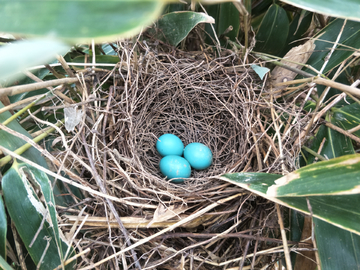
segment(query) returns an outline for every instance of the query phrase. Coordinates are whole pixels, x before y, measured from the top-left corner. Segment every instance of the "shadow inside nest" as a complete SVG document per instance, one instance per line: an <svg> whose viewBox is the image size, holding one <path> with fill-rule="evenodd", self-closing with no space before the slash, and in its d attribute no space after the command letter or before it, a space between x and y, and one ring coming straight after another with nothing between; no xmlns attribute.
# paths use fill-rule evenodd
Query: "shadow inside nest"
<svg viewBox="0 0 360 270"><path fill-rule="evenodd" d="M168 54L157 54L152 51L143 52L141 59L129 50L120 61L123 66L112 71L120 74L104 76L111 87L100 91L109 102L101 107L93 107L92 111L101 111L106 105L108 114L105 133L98 133L98 157L108 156L98 163L99 168L105 164L100 175L105 175L108 194L122 200L113 202L133 242L143 240L184 219L194 217L189 221L140 245L135 249L143 269L183 269L185 264L191 264L193 269L221 269L225 267L254 264L259 267L273 263L275 259L271 255L249 256L256 251L270 249L282 242L276 239L279 234L273 203L257 197L242 189L218 179L218 175L250 169L257 163L253 138L259 131L259 108L262 85L253 71L245 68L235 54L219 58L203 57L178 57ZM193 170L191 177L183 184L172 184L161 175L159 168L160 155L156 151L156 139L166 133L176 134L186 145L192 142L200 142L208 146L213 154L213 163L208 169L201 171ZM85 223L83 229L92 231L88 246L92 247L95 253L93 258L100 260L123 248L124 240L117 223L111 218L105 218L106 208L100 204L92 207L95 220L89 225ZM133 258L127 253L122 262L127 261L129 269L135 269ZM109 227L116 231L109 240ZM248 254L250 259L242 259ZM107 266L113 268L112 262Z"/></svg>

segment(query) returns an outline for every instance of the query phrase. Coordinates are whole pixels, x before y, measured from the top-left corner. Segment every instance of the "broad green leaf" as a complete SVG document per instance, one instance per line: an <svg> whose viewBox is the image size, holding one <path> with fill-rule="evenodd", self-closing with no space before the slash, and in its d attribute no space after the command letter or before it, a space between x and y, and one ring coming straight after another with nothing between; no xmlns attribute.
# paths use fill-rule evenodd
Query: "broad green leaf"
<svg viewBox="0 0 360 270"><path fill-rule="evenodd" d="M358 270L360 266L360 236L334 226L328 223L318 219L314 218L314 227L316 243L318 248L318 253L320 258L321 264L321 269L328 270L349 269L354 270ZM325 247L327 248L320 248Z"/></svg>
<svg viewBox="0 0 360 270"><path fill-rule="evenodd" d="M13 269L6 261L1 255L0 258L0 269L5 270L13 270Z"/></svg>
<svg viewBox="0 0 360 270"><path fill-rule="evenodd" d="M285 46L281 54L281 56L283 56L292 48L301 44L301 38L302 40L304 34L306 33L310 26L312 21L313 14L309 12L301 11L301 13L297 13L294 17L290 24L289 29L289 33L286 41Z"/></svg>
<svg viewBox="0 0 360 270"><path fill-rule="evenodd" d="M305 219L303 214L295 210L291 210L290 215L290 225L289 236L289 240L294 241L300 242L302 240L301 238L303 231L304 223ZM296 262L296 259L298 255L296 252L290 252L293 269Z"/></svg>
<svg viewBox="0 0 360 270"><path fill-rule="evenodd" d="M238 37L240 29L240 16L238 11L235 6L231 3L224 3L219 5L219 9L218 20L215 20L216 31L218 36L218 37L222 37L222 35L223 35L227 36L230 40L235 41ZM232 26L232 30L226 33L224 32L230 29L228 28Z"/></svg>
<svg viewBox="0 0 360 270"><path fill-rule="evenodd" d="M197 24L202 23L215 23L214 19L208 15L203 13L184 11L179 12L174 12L164 15L158 20L157 24L156 35L158 39L165 41L174 46L177 46L189 33ZM154 31L151 31L152 34Z"/></svg>
<svg viewBox="0 0 360 270"><path fill-rule="evenodd" d="M315 1L311 0L281 0L281 1L299 8L326 15L334 17L345 18L351 20L360 21L360 2L356 0L349 0L333 1L319 0Z"/></svg>
<svg viewBox="0 0 360 270"><path fill-rule="evenodd" d="M315 235L322 269L342 269L345 264L347 269L355 269L354 266L358 265L355 258L360 256L360 249L354 246L359 242L359 235L353 233L332 225L316 218L313 219L315 226ZM318 152L324 138L325 142L321 149L320 154L324 156L335 157L345 155L349 152L354 152L354 150L350 139L341 134L327 128L329 127L321 126L312 145L312 149ZM347 210L351 204L357 203L359 196L357 194L352 196L328 197L323 198L328 200L327 205L335 203L335 207L332 208L330 212L334 212L334 217L337 218L341 217ZM349 212L348 211L349 217L339 221L349 227L351 227L352 218L358 214ZM346 177L339 177L339 183L346 181ZM336 247L328 243L331 241L336 243ZM336 209L340 209L337 217L335 214ZM311 156L308 162L313 162L313 157ZM336 119L332 117L331 122L335 123ZM348 242L348 239L354 240ZM335 200L332 202L329 200ZM344 212L341 211L342 208ZM355 217L355 222L357 222Z"/></svg>
<svg viewBox="0 0 360 270"><path fill-rule="evenodd" d="M20 72L27 68L38 65L43 64L55 59L56 55L66 53L71 47L59 41L54 40L50 39L37 39L35 40L27 40L14 42L13 44L8 44L0 47L0 80L12 81L25 75ZM4 10L3 5L0 9L0 13ZM2 19L0 14L0 22ZM35 3L31 1L30 3ZM0 27L1 29L1 22Z"/></svg>
<svg viewBox="0 0 360 270"><path fill-rule="evenodd" d="M241 184L241 188L242 187L246 186L246 189L249 189L255 193L264 194L266 194L267 191L270 186L275 184L275 180L279 179L282 176L277 174L261 173L227 173L229 174L224 174L223 177L224 177L231 180L235 182L235 184Z"/></svg>
<svg viewBox="0 0 360 270"><path fill-rule="evenodd" d="M358 194L350 195L328 195L318 196L296 197L292 197L288 196L284 197L272 197L267 194L268 188L275 184L275 180L282 177L281 175L268 174L262 173L236 173L232 174L225 174L220 178L224 180L233 183L258 195L275 202L304 213L311 214L308 208L307 199L308 199L312 209L313 216L326 221L338 227L348 230L357 234L360 234L360 208L349 207L349 205L356 205L360 204L360 197ZM338 178L342 179L342 176L338 174ZM312 171L311 167L308 171Z"/></svg>
<svg viewBox="0 0 360 270"><path fill-rule="evenodd" d="M326 161L315 163L299 169L275 181L276 185L271 186L267 191L267 195L275 197L290 196L306 196L329 195L356 194L360 194L360 155L356 154L332 159Z"/></svg>
<svg viewBox="0 0 360 270"><path fill-rule="evenodd" d="M252 15L254 16L258 16L263 13L265 13L268 9L273 3L275 1L271 0L265 0L261 1L256 1L252 3Z"/></svg>
<svg viewBox="0 0 360 270"><path fill-rule="evenodd" d="M13 151L22 146L26 143L26 142L19 138L4 131L5 130L0 130L0 145L12 151ZM47 168L47 164L45 158L40 154L38 150L33 147L24 152L22 156L46 168ZM30 134L15 120L11 122L6 126L13 130L18 132L28 137L28 138L32 138ZM6 120L11 117L9 110L0 114L0 122L2 123ZM0 101L0 109L4 107Z"/></svg>
<svg viewBox="0 0 360 270"><path fill-rule="evenodd" d="M13 151L24 145L26 142L19 138L11 134L10 134L3 130L0 130L0 145L12 151ZM43 167L48 168L45 158L40 154L38 150L33 147L31 147L21 155L24 157L42 166ZM11 122L6 126L13 130L18 132L28 137L28 138L32 138L30 134L15 120ZM61 205L66 206L65 200L63 196L61 196L62 192L56 184L54 187L54 193L56 196L56 202ZM0 121L1 123L8 119L12 115L7 111L0 115ZM0 109L4 107L0 101Z"/></svg>
<svg viewBox="0 0 360 270"><path fill-rule="evenodd" d="M33 1L21 0L17 1L7 0L3 0L0 12L0 31L19 34L42 36L50 36L67 40L73 42L80 42L85 43L94 39L98 42L109 40L114 40L121 37L130 37L140 32L142 28L147 26L156 20L157 17L161 14L165 1L161 0L115 0L111 1L81 0L65 1L57 0L51 1L45 0Z"/></svg>
<svg viewBox="0 0 360 270"><path fill-rule="evenodd" d="M329 60L323 73L326 73L338 65L354 53L356 49L360 49L360 22L348 21L346 24L339 40L339 44ZM344 20L340 19L336 19L327 25L318 35L319 39L315 41L316 48L309 59L307 63L318 70L320 70L324 63L327 55L328 55L342 28ZM312 70L307 69L304 71L315 74Z"/></svg>
<svg viewBox="0 0 360 270"><path fill-rule="evenodd" d="M215 24L213 25L205 24L205 30L207 34L205 39L207 43L212 44L216 41L215 34L219 39L221 45L226 46L227 38L234 42L239 37L240 29L240 16L238 11L235 6L231 3L221 3L223 4L211 5L206 6L207 13L215 19ZM230 31L229 26L233 29ZM214 34L213 27L215 31Z"/></svg>
<svg viewBox="0 0 360 270"><path fill-rule="evenodd" d="M6 244L7 226L7 221L5 209L1 193L0 195L0 256L4 258L6 258Z"/></svg>
<svg viewBox="0 0 360 270"><path fill-rule="evenodd" d="M289 20L287 16L286 11L281 7L279 5L273 4L267 11L255 36L256 40L256 45L254 49L257 51L264 52L269 54L276 55L280 53L283 49L285 45L288 36L289 28Z"/></svg>
<svg viewBox="0 0 360 270"><path fill-rule="evenodd" d="M252 63L251 67L258 75L259 76L262 81L264 77L270 70L269 68L263 67L253 64Z"/></svg>
<svg viewBox="0 0 360 270"><path fill-rule="evenodd" d="M39 263L45 251L46 255L43 257L40 269L52 269L61 264L61 261L65 261L65 255L69 247L64 237L58 227L55 206L55 202L50 181L46 174L27 164L14 162L12 166L4 175L2 181L2 188L8 212L23 242L35 264ZM70 247L70 252L66 255L70 256L74 255L74 250ZM72 269L73 263L65 267L67 269ZM35 235L37 235L36 239L30 247L30 245ZM39 199L43 196L46 205ZM46 221L41 225L44 220Z"/></svg>
<svg viewBox="0 0 360 270"><path fill-rule="evenodd" d="M334 112L333 117L335 121L336 121L338 126L340 126L346 130L348 130L360 125L360 104L356 103L352 103L354 104L349 105L339 108L333 108ZM354 135L360 137L360 130L353 132Z"/></svg>

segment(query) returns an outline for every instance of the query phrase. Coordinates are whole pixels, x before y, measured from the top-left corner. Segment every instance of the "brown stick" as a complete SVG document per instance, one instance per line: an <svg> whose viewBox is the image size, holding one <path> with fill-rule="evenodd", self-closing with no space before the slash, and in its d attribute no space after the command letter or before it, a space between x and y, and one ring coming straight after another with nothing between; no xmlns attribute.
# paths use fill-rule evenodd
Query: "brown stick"
<svg viewBox="0 0 360 270"><path fill-rule="evenodd" d="M325 122L325 125L330 128L350 138L358 143L360 143L360 138L352 134L347 131L344 130L337 126L336 126L333 124L329 122Z"/></svg>
<svg viewBox="0 0 360 270"><path fill-rule="evenodd" d="M63 84L70 84L75 83L79 81L78 78L62 78L64 79L59 79L48 81L35 83L24 85L16 86L5 88L0 88L0 96L5 96L3 95L11 96L22 93L27 92L38 90L40 89Z"/></svg>

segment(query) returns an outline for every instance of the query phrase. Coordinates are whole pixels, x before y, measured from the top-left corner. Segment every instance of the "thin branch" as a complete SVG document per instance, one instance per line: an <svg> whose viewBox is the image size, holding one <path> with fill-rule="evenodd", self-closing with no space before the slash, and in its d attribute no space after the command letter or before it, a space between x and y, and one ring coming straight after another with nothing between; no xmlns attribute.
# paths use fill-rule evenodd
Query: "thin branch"
<svg viewBox="0 0 360 270"><path fill-rule="evenodd" d="M64 78L62 79L57 79L48 81L29 84L16 86L5 88L0 88L0 96L5 96L3 95L11 96L27 92L38 90L40 89L63 84L70 84L78 82L80 80L77 78Z"/></svg>

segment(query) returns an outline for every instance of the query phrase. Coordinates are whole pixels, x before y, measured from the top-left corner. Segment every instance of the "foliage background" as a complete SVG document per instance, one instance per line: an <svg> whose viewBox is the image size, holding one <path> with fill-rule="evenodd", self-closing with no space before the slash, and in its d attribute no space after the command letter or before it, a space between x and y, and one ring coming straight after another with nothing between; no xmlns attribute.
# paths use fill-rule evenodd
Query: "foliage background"
<svg viewBox="0 0 360 270"><path fill-rule="evenodd" d="M206 6L191 4L167 4L163 1L110 1L105 4L101 1L55 1L21 2L5 1L0 9L0 31L14 35L3 35L0 53L0 78L2 86L0 95L5 106L27 99L27 107L19 106L1 112L0 148L4 155L0 161L2 172L2 196L0 204L0 254L13 268L18 268L16 257L21 254L13 237L18 234L31 257L27 257L26 264L28 268L40 265L40 269L48 269L63 264L65 260L75 254L75 250L67 243L58 227L53 205L63 206L73 203L70 196L53 196L60 194L68 194L68 190L62 183L43 173L44 169L57 170L50 167L34 147L46 137L49 144L57 139L55 127L47 132L42 131L33 120L29 121L30 111L40 119L60 126L61 113L46 114L41 109L53 94L44 85L34 92L26 86L35 79L26 71L27 79L22 75L27 67L42 81L53 81L53 87L67 82L74 91L80 93L80 87L70 80L73 75L63 62L102 63L112 68L119 60L111 42L114 38L135 36L144 26L149 25L163 13L155 26L147 32L164 43L189 51L194 48L200 51L201 46L194 46L194 36L201 39L200 45L210 44L216 54L227 49L243 56L243 65L255 64L272 70L290 49L303 43L310 38L314 38L315 50L305 64L297 62L297 79L301 81L289 82L274 102L291 103L296 95L295 109L309 112L311 119L300 135L301 151L292 157L302 168L289 175L285 167L278 175L239 173L223 175L221 179L238 185L253 192L257 195L294 209L286 219L291 220L299 216L298 211L308 213L313 219L313 230L318 250L316 261L324 269L359 269L359 211L350 206L358 204L359 168L358 152L360 119L357 86L359 74L357 51L360 47L358 3L350 1L251 1L218 4ZM281 139L286 125L291 125L299 121L290 114L284 114L269 120L268 135L273 137L274 143L282 153ZM15 162L9 167L9 157L18 154L42 167L38 168ZM52 240L45 249L30 244L34 235L41 233L38 239L50 236ZM296 227L292 222L290 240L299 241L303 226ZM53 61L63 63L62 67L49 69L33 67ZM62 182L70 178L80 181L74 173L64 171ZM19 138L18 133L33 140L24 147L24 140ZM315 77L310 78L299 72L300 68ZM24 220L18 218L32 211L32 215ZM0 264L5 270L10 268L3 259ZM296 257L292 256L292 265L296 267ZM353 92L342 91L351 85ZM78 197L82 196L78 189L73 189ZM25 87L19 88L6 88L14 85ZM72 268L74 262L62 268ZM310 82L323 78L315 85ZM54 54L64 55L56 60ZM39 137L29 135L38 131ZM7 242L13 249L5 248Z"/></svg>

